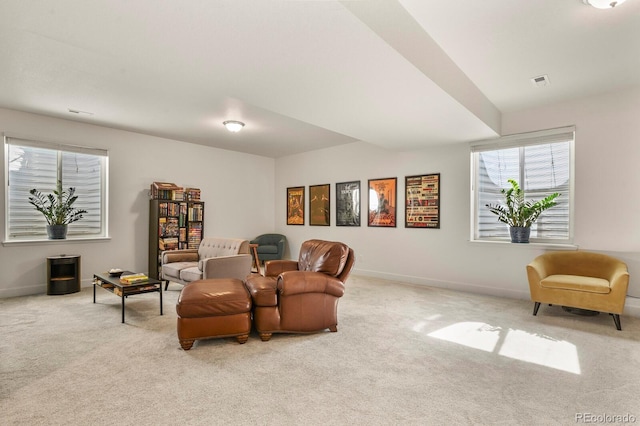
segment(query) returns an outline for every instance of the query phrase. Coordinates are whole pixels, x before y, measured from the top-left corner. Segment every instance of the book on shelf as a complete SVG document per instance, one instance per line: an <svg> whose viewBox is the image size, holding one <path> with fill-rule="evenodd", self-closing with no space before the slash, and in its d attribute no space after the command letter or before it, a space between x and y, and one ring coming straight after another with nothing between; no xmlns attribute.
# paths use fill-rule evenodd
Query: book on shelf
<svg viewBox="0 0 640 426"><path fill-rule="evenodd" d="M158 235L161 237L165 235L166 231L167 222L167 218L165 217L160 217L158 220Z"/></svg>
<svg viewBox="0 0 640 426"><path fill-rule="evenodd" d="M177 237L179 234L179 229L180 231L178 218L174 217L170 217L167 221L163 236L170 237Z"/></svg>
<svg viewBox="0 0 640 426"><path fill-rule="evenodd" d="M184 192L183 188L178 188L180 189L175 189L171 191L171 200L179 201L183 201L184 199Z"/></svg>
<svg viewBox="0 0 640 426"><path fill-rule="evenodd" d="M163 251L168 250L174 250L178 248L179 242L178 237L167 237L165 238L159 238L158 242L158 246L159 250Z"/></svg>
<svg viewBox="0 0 640 426"><path fill-rule="evenodd" d="M185 188L184 191L186 198L186 200L191 201L198 201L200 200L201 190L197 188Z"/></svg>
<svg viewBox="0 0 640 426"><path fill-rule="evenodd" d="M152 199L162 199L173 200L176 192L183 195L183 188L178 186L174 183L164 182L153 182L151 185L149 194ZM182 198L179 199L182 200Z"/></svg>
<svg viewBox="0 0 640 426"><path fill-rule="evenodd" d="M203 208L202 204L194 204L189 208L188 217L189 221L202 221L203 217Z"/></svg>

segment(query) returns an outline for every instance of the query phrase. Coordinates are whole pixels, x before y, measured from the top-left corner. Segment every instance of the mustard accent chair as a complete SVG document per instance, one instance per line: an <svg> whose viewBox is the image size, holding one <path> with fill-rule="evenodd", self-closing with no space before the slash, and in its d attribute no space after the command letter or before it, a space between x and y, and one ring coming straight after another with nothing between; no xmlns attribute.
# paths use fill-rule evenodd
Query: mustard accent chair
<svg viewBox="0 0 640 426"><path fill-rule="evenodd" d="M547 252L537 257L526 267L530 289L531 300L535 302L533 315L536 316L541 303L545 303L608 313L612 315L617 329L621 330L620 316L623 312L629 281L629 275L626 263L605 254L577 250L579 251L553 251Z"/></svg>

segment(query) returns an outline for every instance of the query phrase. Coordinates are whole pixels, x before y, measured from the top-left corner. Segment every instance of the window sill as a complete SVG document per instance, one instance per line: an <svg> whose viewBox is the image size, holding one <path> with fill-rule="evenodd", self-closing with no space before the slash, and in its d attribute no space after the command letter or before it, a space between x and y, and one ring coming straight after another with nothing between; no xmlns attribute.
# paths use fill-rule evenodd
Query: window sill
<svg viewBox="0 0 640 426"><path fill-rule="evenodd" d="M64 243L75 243L98 242L104 242L112 240L110 237L75 237L73 238L62 239L52 240L48 239L16 240L6 240L2 242L2 246L35 245L49 244Z"/></svg>
<svg viewBox="0 0 640 426"><path fill-rule="evenodd" d="M509 241L481 240L468 240L472 244L476 244L485 245L489 244L498 247L502 246L510 249L516 247L521 248L542 249L565 250L578 250L578 245L567 243L557 243L541 242L519 243L512 243Z"/></svg>

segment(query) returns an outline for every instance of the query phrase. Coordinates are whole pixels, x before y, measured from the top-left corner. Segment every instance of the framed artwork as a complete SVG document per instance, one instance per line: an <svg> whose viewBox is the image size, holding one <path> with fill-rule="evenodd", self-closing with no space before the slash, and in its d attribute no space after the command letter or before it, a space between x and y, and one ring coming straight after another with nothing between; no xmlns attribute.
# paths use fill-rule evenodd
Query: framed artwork
<svg viewBox="0 0 640 426"><path fill-rule="evenodd" d="M322 185L309 185L309 211L310 225L315 226L330 226L330 184L324 184Z"/></svg>
<svg viewBox="0 0 640 426"><path fill-rule="evenodd" d="M368 226L377 227L396 227L396 202L397 178L385 178L383 179L372 179L368 180L369 194Z"/></svg>
<svg viewBox="0 0 640 426"><path fill-rule="evenodd" d="M440 173L410 176L405 177L405 228L425 228L440 229L440 195L439 191L440 181Z"/></svg>
<svg viewBox="0 0 640 426"><path fill-rule="evenodd" d="M304 205L305 199L305 186L300 187L291 187L287 188L287 225L304 225L305 221Z"/></svg>
<svg viewBox="0 0 640 426"><path fill-rule="evenodd" d="M360 204L361 195L360 194L360 181L348 182L336 183L336 226L360 226L361 221Z"/></svg>

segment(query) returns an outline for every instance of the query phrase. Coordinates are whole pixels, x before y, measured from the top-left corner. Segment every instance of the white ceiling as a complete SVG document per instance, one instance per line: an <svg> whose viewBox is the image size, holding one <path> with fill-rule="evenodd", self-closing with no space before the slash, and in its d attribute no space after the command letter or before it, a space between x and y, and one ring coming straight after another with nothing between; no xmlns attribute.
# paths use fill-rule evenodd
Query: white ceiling
<svg viewBox="0 0 640 426"><path fill-rule="evenodd" d="M630 0L612 10L599 10L585 5L579 0L369 0L354 1L306 0L0 0L0 107L48 115L248 153L278 157L362 140L395 151L495 137L500 133L500 114L640 85L640 0ZM228 133L221 124L225 119L241 120L247 124L239 134ZM537 88L529 79L546 73L551 85ZM89 115L71 114L69 108L93 113Z"/></svg>

